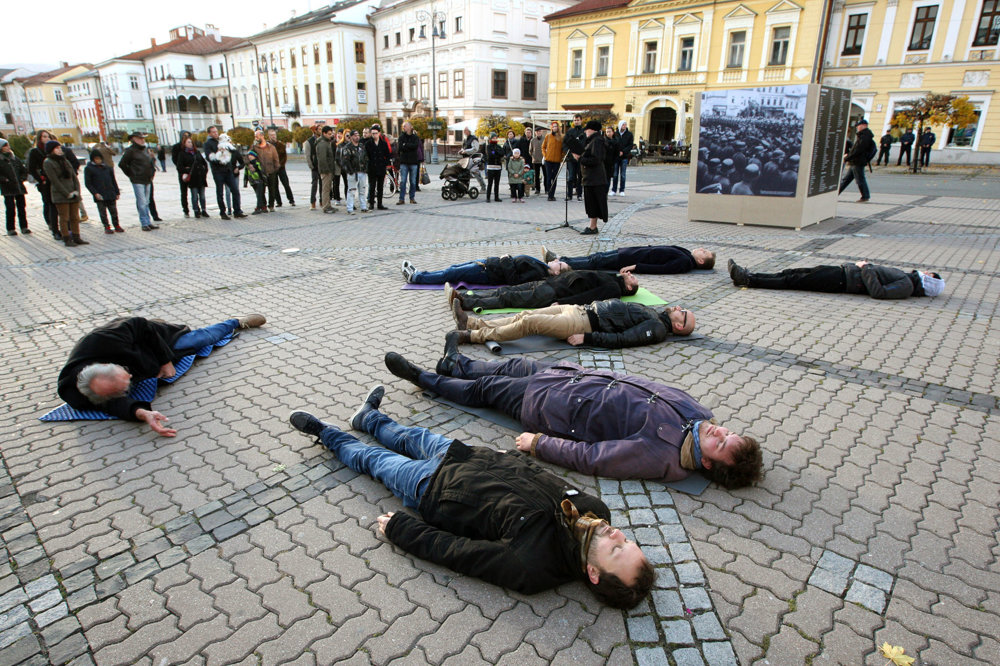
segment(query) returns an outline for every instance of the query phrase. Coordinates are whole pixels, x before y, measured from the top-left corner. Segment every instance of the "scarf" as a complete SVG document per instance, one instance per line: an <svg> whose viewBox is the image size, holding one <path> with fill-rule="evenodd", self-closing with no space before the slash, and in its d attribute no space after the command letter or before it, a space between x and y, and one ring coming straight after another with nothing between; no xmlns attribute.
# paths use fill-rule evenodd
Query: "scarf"
<svg viewBox="0 0 1000 666"><path fill-rule="evenodd" d="M608 522L599 518L591 512L581 516L573 503L568 499L564 499L560 504L565 524L570 530L580 547L580 567L585 576L587 572L587 558L592 540L594 536L602 526L609 526Z"/></svg>
<svg viewBox="0 0 1000 666"><path fill-rule="evenodd" d="M700 425L704 420L692 420L685 427L686 434L681 447L680 458L681 465L684 469L693 470L699 470L704 468L701 463L702 455L700 444ZM708 423L715 423L715 419L710 419Z"/></svg>

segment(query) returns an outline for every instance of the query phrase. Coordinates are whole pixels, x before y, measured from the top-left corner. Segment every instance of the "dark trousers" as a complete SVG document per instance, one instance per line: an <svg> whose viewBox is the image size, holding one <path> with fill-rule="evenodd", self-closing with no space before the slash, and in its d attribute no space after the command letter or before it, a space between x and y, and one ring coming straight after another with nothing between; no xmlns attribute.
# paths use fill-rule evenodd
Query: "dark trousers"
<svg viewBox="0 0 1000 666"><path fill-rule="evenodd" d="M897 162L898 167L902 162L904 154L906 158L906 165L910 166L912 144L901 144L899 156Z"/></svg>
<svg viewBox="0 0 1000 666"><path fill-rule="evenodd" d="M189 215L190 209L189 210L188 196L189 188L188 183L183 180L182 174L178 173L178 180L180 188L180 195L183 211L185 215Z"/></svg>
<svg viewBox="0 0 1000 666"><path fill-rule="evenodd" d="M320 184L320 172L316 169L311 169L310 205L315 205L317 201L317 194ZM289 199L291 202L291 198L289 195Z"/></svg>
<svg viewBox="0 0 1000 666"><path fill-rule="evenodd" d="M158 220L160 216L158 215L155 202L154 195L154 185L150 182L150 188L148 204L150 215L153 220Z"/></svg>
<svg viewBox="0 0 1000 666"><path fill-rule="evenodd" d="M200 213L207 214L205 187L194 187L190 187L191 206L196 214Z"/></svg>
<svg viewBox="0 0 1000 666"><path fill-rule="evenodd" d="M513 285L501 287L497 289L484 291L476 291L475 295L462 295L463 307L477 311L504 308L518 308L522 309L546 307L559 300L556 291L548 284L525 283L521 285Z"/></svg>
<svg viewBox="0 0 1000 666"><path fill-rule="evenodd" d="M786 269L774 274L762 273L749 273L750 288L802 290L809 291L831 293L844 293L846 286L844 269L840 266L819 265L821 266Z"/></svg>
<svg viewBox="0 0 1000 666"><path fill-rule="evenodd" d="M525 187L523 183L518 184L509 184L511 194L511 198L524 198L524 193Z"/></svg>
<svg viewBox="0 0 1000 666"><path fill-rule="evenodd" d="M269 175L265 175L264 180L264 184L266 188L268 197L268 208L274 208L278 195L278 175L276 171L275 173Z"/></svg>
<svg viewBox="0 0 1000 666"><path fill-rule="evenodd" d="M493 192L493 198L497 201L501 201L499 194L499 185L501 174L501 170L487 170L487 178L486 199L489 203L491 192Z"/></svg>
<svg viewBox="0 0 1000 666"><path fill-rule="evenodd" d="M876 163L876 165L881 165L884 156L885 163L888 167L889 163L889 157L890 147L881 147Z"/></svg>
<svg viewBox="0 0 1000 666"><path fill-rule="evenodd" d="M42 199L43 205L43 216L47 225L52 233L58 238L61 237L57 211L51 199L50 186L46 183L37 183L36 187Z"/></svg>
<svg viewBox="0 0 1000 666"><path fill-rule="evenodd" d="M849 164L845 166L845 172L840 185L839 192L840 194L852 181L856 180L862 199L867 200L871 197L865 176L864 165L857 165Z"/></svg>
<svg viewBox="0 0 1000 666"><path fill-rule="evenodd" d="M532 169L535 174L534 191L536 194L540 193L542 185L542 180L544 169L542 162L536 162L532 164ZM546 191L548 189L546 185Z"/></svg>
<svg viewBox="0 0 1000 666"><path fill-rule="evenodd" d="M532 381L531 376L553 365L518 357L501 362L478 361L459 355L451 377L423 371L418 378L419 385L459 404L470 406L486 406L495 408L520 421L525 391Z"/></svg>
<svg viewBox="0 0 1000 666"><path fill-rule="evenodd" d="M109 229L112 225L116 228L120 226L116 201L103 200L95 202L97 206L100 219L105 229Z"/></svg>
<svg viewBox="0 0 1000 666"><path fill-rule="evenodd" d="M566 262L573 270L619 270L623 265L619 257L617 250L611 250L580 257L560 257L560 260Z"/></svg>
<svg viewBox="0 0 1000 666"><path fill-rule="evenodd" d="M224 191L227 187L230 191L232 199L232 209L234 214L242 214L238 180L236 174L229 168L218 170L213 170L213 177L216 187L217 201L220 211L224 213L227 209L224 196Z"/></svg>
<svg viewBox="0 0 1000 666"><path fill-rule="evenodd" d="M281 166L276 175L278 180L283 187L289 204L294 204L294 197L289 182L286 167ZM280 188L276 188L276 197L275 201L278 206L282 206L282 201Z"/></svg>
<svg viewBox="0 0 1000 666"><path fill-rule="evenodd" d="M267 207L266 202L266 193L267 187L264 181L251 182L251 185L255 193L256 200L255 211L266 210Z"/></svg>
<svg viewBox="0 0 1000 666"><path fill-rule="evenodd" d="M386 175L385 167L368 171L369 184L368 191L368 197L369 209L374 208L377 202L378 207L383 205L383 197L384 183Z"/></svg>
<svg viewBox="0 0 1000 666"><path fill-rule="evenodd" d="M26 213L25 195L21 194L19 195L4 196L4 200L6 216L6 227L7 231L15 231L15 217L19 222L22 231L28 228Z"/></svg>
<svg viewBox="0 0 1000 666"><path fill-rule="evenodd" d="M341 199L340 188L341 176L333 175L332 180L331 193L330 198L340 203Z"/></svg>
<svg viewBox="0 0 1000 666"><path fill-rule="evenodd" d="M931 146L920 146L920 153L919 157L921 166L925 167L929 166L930 156L932 148Z"/></svg>
<svg viewBox="0 0 1000 666"><path fill-rule="evenodd" d="M544 161L545 175L545 189L549 198L554 198L557 184L557 177L561 162Z"/></svg>
<svg viewBox="0 0 1000 666"><path fill-rule="evenodd" d="M566 176L567 198L572 199L574 190L577 192L576 196L583 197L582 179L582 175L579 163L571 159L567 158L566 162L567 172Z"/></svg>

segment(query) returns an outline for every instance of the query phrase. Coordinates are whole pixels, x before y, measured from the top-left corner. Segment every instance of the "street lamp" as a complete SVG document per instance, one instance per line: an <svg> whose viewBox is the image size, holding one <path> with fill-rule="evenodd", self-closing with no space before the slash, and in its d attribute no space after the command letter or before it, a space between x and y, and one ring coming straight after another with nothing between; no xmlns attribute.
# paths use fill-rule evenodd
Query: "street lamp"
<svg viewBox="0 0 1000 666"><path fill-rule="evenodd" d="M415 15L418 20L430 20L432 24L431 41L432 69L431 78L432 106L432 118L428 126L432 129L432 149L431 162L436 165L439 160L438 155L437 132L440 127L437 115L436 98L437 79L436 74L436 38L446 38L444 31L444 23L446 19L446 13L439 11L434 11L432 6L430 12L423 10L418 10Z"/></svg>
<svg viewBox="0 0 1000 666"><path fill-rule="evenodd" d="M270 75L271 71L271 67L269 63L267 54L261 59L261 69L263 69L266 75L267 81L267 91L266 95L271 127L275 126L274 121L272 99L271 99L273 92L271 89ZM275 74L277 70L275 66Z"/></svg>

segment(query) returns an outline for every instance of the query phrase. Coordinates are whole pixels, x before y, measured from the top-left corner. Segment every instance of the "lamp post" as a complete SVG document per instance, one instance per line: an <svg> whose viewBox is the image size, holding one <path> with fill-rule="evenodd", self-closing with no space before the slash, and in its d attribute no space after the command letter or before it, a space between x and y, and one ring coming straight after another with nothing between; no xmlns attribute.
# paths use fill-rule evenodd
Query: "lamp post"
<svg viewBox="0 0 1000 666"><path fill-rule="evenodd" d="M432 146L431 163L437 164L439 160L438 154L437 133L440 126L437 115L436 98L437 79L436 74L436 38L446 38L444 30L445 13L440 11L434 11L432 4L430 12L423 10L418 10L415 15L418 20L430 20L432 24L431 41L432 70L431 77L432 109L432 118L428 126L432 129ZM441 27L440 32L438 27L439 23Z"/></svg>
<svg viewBox="0 0 1000 666"><path fill-rule="evenodd" d="M269 117L271 126L274 126L273 108L272 99L272 94L270 78L271 67L266 53L262 61L262 68L265 72L267 80L267 96Z"/></svg>

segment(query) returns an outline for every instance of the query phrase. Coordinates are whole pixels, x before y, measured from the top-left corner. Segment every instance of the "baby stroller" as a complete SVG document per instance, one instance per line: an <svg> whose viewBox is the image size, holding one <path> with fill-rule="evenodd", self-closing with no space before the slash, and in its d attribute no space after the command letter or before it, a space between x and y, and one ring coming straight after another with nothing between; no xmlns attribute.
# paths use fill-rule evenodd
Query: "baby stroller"
<svg viewBox="0 0 1000 666"><path fill-rule="evenodd" d="M446 200L456 200L463 197L467 194L472 199L476 199L479 195L480 191L478 187L470 184L474 168L478 168L482 159L481 153L475 153L467 157L463 157L456 162L445 167L440 174L439 178L447 181L441 188L441 197Z"/></svg>

